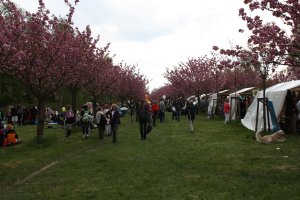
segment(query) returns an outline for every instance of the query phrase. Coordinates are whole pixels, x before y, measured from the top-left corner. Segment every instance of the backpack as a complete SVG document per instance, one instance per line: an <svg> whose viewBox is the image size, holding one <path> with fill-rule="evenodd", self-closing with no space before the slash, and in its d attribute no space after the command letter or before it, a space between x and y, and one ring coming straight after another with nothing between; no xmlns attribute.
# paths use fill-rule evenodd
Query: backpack
<svg viewBox="0 0 300 200"><path fill-rule="evenodd" d="M82 118L82 121L85 122L89 122L90 120L90 116L88 112L85 112Z"/></svg>

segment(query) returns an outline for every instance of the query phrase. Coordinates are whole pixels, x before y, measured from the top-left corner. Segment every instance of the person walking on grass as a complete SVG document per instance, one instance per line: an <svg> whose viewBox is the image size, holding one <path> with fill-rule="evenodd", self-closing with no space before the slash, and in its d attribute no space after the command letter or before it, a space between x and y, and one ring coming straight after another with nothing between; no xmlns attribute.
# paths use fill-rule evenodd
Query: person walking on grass
<svg viewBox="0 0 300 200"><path fill-rule="evenodd" d="M107 119L105 115L102 107L100 106L98 106L96 116L96 121L99 133L99 139L101 139L101 141L104 137L105 126L107 123Z"/></svg>
<svg viewBox="0 0 300 200"><path fill-rule="evenodd" d="M146 103L143 101L140 106L139 111L139 120L140 130L141 140L146 140L147 130L148 125L149 117L148 107Z"/></svg>
<svg viewBox="0 0 300 200"><path fill-rule="evenodd" d="M196 107L194 106L193 101L189 101L187 104L188 104L186 108L186 112L189 122L189 129L191 133L194 133L194 130L193 123L195 119L196 113Z"/></svg>
<svg viewBox="0 0 300 200"><path fill-rule="evenodd" d="M156 125L156 120L158 116L159 108L159 106L156 100L154 100L152 106L152 112L153 116L152 114L153 122L153 127L157 126Z"/></svg>
<svg viewBox="0 0 300 200"><path fill-rule="evenodd" d="M71 138L71 134L72 126L75 122L75 116L73 112L72 107L71 105L67 105L66 108L67 108L65 114L65 126L66 134L66 138L69 139Z"/></svg>
<svg viewBox="0 0 300 200"><path fill-rule="evenodd" d="M89 110L88 105L85 104L83 107L83 110L81 112L81 119L83 139L84 139L89 137L90 125L92 117L92 113Z"/></svg>
<svg viewBox="0 0 300 200"><path fill-rule="evenodd" d="M159 114L160 122L163 123L165 122L165 114L166 108L165 104L163 100L161 100L159 104Z"/></svg>
<svg viewBox="0 0 300 200"><path fill-rule="evenodd" d="M112 142L115 143L117 142L117 134L118 124L120 124L120 115L117 108L117 104L112 104L111 108L112 109L105 114L109 117L111 126L112 136Z"/></svg>
<svg viewBox="0 0 300 200"><path fill-rule="evenodd" d="M224 125L225 123L226 125L229 121L230 115L230 110L229 97L227 97L225 101L223 106L223 110L225 117Z"/></svg>

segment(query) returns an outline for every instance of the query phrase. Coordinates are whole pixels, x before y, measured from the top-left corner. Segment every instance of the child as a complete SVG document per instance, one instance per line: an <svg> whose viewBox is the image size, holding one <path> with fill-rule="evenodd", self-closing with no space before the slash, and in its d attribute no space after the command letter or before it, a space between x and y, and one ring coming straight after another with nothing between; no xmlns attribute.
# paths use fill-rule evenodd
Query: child
<svg viewBox="0 0 300 200"><path fill-rule="evenodd" d="M4 132L4 139L2 143L2 146L7 146L19 143L18 138L18 136L14 129L13 125L9 124L8 124L6 128L3 132Z"/></svg>
<svg viewBox="0 0 300 200"><path fill-rule="evenodd" d="M65 134L66 139L70 139L71 138L71 134L72 126L75 122L75 118L74 114L72 110L72 106L71 105L67 105L67 111L65 113L65 120L64 124L65 122L66 136Z"/></svg>

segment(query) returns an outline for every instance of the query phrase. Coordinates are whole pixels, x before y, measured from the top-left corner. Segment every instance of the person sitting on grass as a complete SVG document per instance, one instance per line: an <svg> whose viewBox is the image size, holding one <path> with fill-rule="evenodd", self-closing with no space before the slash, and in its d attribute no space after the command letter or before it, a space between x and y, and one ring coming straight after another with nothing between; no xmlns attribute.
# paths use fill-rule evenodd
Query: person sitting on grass
<svg viewBox="0 0 300 200"><path fill-rule="evenodd" d="M4 139L2 145L3 146L7 146L17 144L21 142L18 140L18 136L12 124L8 124L6 128L6 130L5 128L3 132L4 134Z"/></svg>

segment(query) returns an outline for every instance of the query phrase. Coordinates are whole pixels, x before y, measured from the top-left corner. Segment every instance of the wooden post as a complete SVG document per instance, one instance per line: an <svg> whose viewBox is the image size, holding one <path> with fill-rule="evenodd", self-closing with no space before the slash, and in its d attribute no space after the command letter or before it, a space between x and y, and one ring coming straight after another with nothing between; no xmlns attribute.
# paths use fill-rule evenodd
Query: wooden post
<svg viewBox="0 0 300 200"><path fill-rule="evenodd" d="M266 105L267 109L267 114L266 115L264 115L263 116L264 119L262 120L266 121L265 117L267 117L265 116L267 115L268 131L270 132L270 116L269 118L270 110L268 104L268 98L257 98L258 103L257 105L256 120L255 128L255 132L257 132L258 121L259 109L259 105L260 101L263 105L263 108L264 110ZM264 124L264 130L266 130L265 123Z"/></svg>

